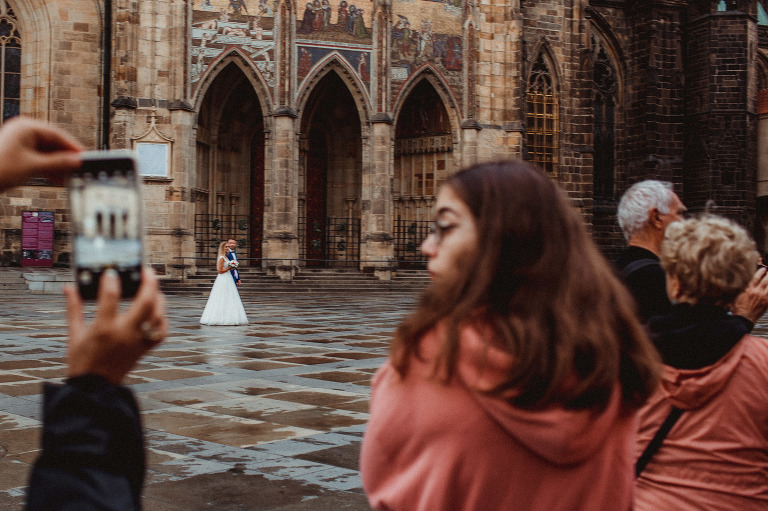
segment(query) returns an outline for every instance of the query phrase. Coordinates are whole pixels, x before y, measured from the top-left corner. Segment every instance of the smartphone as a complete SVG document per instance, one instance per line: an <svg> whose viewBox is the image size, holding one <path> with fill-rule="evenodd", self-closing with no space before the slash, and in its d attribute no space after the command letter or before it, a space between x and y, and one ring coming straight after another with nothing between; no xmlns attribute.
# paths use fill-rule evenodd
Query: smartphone
<svg viewBox="0 0 768 511"><path fill-rule="evenodd" d="M106 269L115 269L120 276L123 298L129 298L135 295L140 284L143 246L141 195L135 152L126 150L92 151L82 153L82 167L70 175L69 186L70 221L72 237L72 265L79 292L83 299L92 300L97 297L100 278Z"/></svg>

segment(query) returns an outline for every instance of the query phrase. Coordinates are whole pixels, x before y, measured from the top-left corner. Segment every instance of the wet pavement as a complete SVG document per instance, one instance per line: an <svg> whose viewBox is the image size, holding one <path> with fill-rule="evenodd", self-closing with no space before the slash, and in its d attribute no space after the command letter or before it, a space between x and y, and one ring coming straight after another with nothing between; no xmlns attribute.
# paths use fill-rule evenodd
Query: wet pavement
<svg viewBox="0 0 768 511"><path fill-rule="evenodd" d="M148 450L148 469L143 502L145 511L246 510L368 510L358 471L359 446L367 419L370 378L384 359L394 327L415 304L415 295L273 295L244 300L251 325L238 327L200 326L198 322L206 297L169 297L170 337L144 360L126 381L139 398ZM65 375L66 324L62 297L23 294L4 301L0 315L0 510L22 510L28 472L39 451L42 381L61 381Z"/></svg>
<svg viewBox="0 0 768 511"><path fill-rule="evenodd" d="M359 446L367 419L370 377L385 358L393 329L415 303L414 295L277 295L246 299L245 304L251 325L238 327L201 326L197 323L205 302L205 297L169 297L171 336L136 368L127 382L137 395L141 405L148 450L148 470L143 502L145 511L247 510L304 511L368 510L358 471ZM65 376L65 323L63 299L57 296L22 294L5 300L0 313L0 510L22 510L29 468L37 457L40 434L40 393L42 381L60 381ZM768 315L756 327L754 334L768 337Z"/></svg>

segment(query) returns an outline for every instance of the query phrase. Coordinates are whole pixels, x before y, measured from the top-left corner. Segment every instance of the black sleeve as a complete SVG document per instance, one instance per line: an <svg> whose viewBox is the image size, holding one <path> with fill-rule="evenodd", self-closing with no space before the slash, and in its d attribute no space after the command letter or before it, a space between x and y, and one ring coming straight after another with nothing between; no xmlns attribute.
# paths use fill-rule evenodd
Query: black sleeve
<svg viewBox="0 0 768 511"><path fill-rule="evenodd" d="M42 452L33 468L28 489L26 510L87 511L93 510L114 511L140 510L145 463L142 432L138 407L132 394L128 389L111 385L99 376L83 376L69 380L63 385L46 384L44 390Z"/></svg>
<svg viewBox="0 0 768 511"><path fill-rule="evenodd" d="M740 320L744 325L747 329L748 333L752 331L755 325L753 322L745 317L737 315L734 315L734 317Z"/></svg>

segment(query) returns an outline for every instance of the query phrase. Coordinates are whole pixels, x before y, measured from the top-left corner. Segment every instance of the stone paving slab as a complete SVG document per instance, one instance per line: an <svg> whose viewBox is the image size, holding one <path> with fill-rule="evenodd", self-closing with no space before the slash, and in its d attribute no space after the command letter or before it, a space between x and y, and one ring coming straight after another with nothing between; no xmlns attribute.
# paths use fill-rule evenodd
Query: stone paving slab
<svg viewBox="0 0 768 511"><path fill-rule="evenodd" d="M277 295L245 298L250 325L234 327L201 326L198 322L206 297L169 297L170 337L134 370L127 382L139 399L147 442L148 470L143 502L145 511L248 510L284 511L369 510L358 472L359 447L368 417L371 376L384 360L394 328L416 302L413 295L362 294L331 296ZM63 300L60 296L24 295L5 302L0 313L0 510L22 510L28 472L39 451L42 381L61 381L65 376L66 327Z"/></svg>
<svg viewBox="0 0 768 511"><path fill-rule="evenodd" d="M415 297L386 295L328 296L273 295L246 299L245 304L251 325L238 327L210 327L197 324L206 298L169 297L170 337L145 359L128 379L139 400L147 439L148 469L143 505L146 511L246 510L285 511L368 510L358 471L359 446L367 419L370 378L385 357L394 328L415 303ZM0 511L22 510L28 471L39 453L41 392L42 381L61 381L64 375L66 331L63 299L57 296L23 295L5 301L0 312ZM753 334L768 338L768 322L764 316Z"/></svg>

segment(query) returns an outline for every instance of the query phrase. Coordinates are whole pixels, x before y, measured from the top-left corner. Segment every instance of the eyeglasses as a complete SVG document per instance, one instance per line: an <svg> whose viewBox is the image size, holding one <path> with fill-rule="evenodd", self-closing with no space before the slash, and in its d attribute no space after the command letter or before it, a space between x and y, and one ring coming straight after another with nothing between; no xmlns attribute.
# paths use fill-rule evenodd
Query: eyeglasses
<svg viewBox="0 0 768 511"><path fill-rule="evenodd" d="M431 222L429 229L429 236L434 236L436 244L440 244L446 235L456 228L457 228L459 224L453 223L441 225L437 222Z"/></svg>

